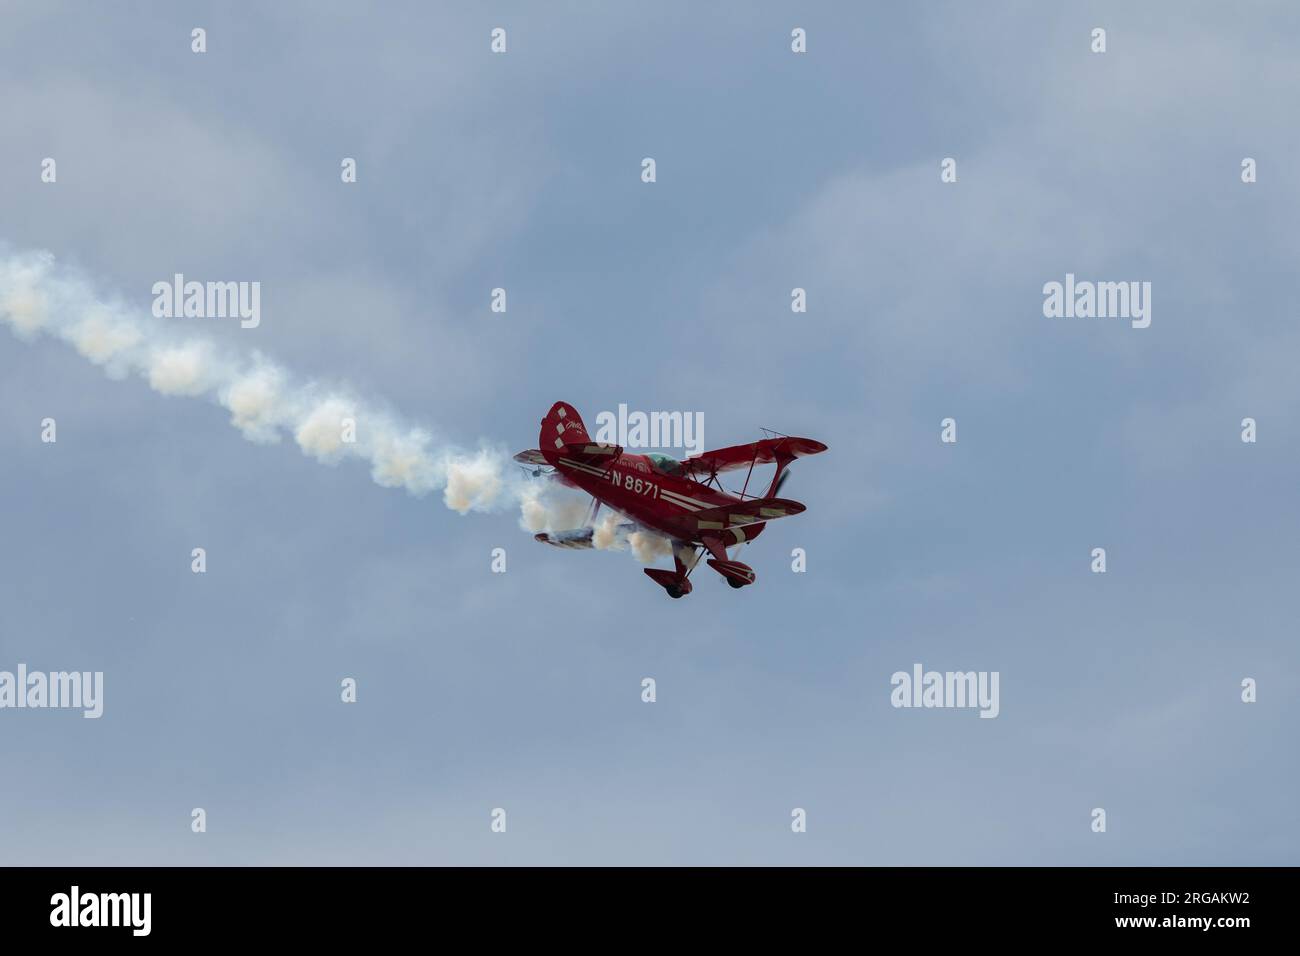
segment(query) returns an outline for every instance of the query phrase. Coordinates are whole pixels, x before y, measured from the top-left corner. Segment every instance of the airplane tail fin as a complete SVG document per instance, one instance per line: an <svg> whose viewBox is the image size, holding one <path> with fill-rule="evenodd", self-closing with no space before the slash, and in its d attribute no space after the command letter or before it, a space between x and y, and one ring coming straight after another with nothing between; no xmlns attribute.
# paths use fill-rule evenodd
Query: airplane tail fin
<svg viewBox="0 0 1300 956"><path fill-rule="evenodd" d="M556 402L541 422L541 429L539 437L539 448L544 452L557 452L567 444L587 444L591 441L581 417L573 407L563 402Z"/></svg>
<svg viewBox="0 0 1300 956"><path fill-rule="evenodd" d="M563 463L603 469L621 456L622 448L616 445L595 443L591 440L579 414L572 406L558 401L542 421L539 439L540 452L547 462L554 466Z"/></svg>

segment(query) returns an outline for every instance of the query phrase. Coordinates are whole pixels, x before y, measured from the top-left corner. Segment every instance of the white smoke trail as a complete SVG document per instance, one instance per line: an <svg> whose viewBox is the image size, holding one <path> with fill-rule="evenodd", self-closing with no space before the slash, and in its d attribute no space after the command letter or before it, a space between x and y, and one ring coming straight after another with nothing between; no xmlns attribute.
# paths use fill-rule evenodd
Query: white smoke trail
<svg viewBox="0 0 1300 956"><path fill-rule="evenodd" d="M369 463L373 480L383 487L400 487L417 496L441 489L446 506L458 512L485 511L523 499L523 489L504 450L484 446L473 452L435 443L432 435L357 397L349 389L296 381L289 372L258 352L242 354L199 337L177 334L175 330L117 299L101 297L82 276L57 264L50 252L36 252L0 257L0 322L7 323L22 340L49 334L72 345L79 353L117 379L136 374L160 394L210 398L230 412L231 423L253 442L274 443L289 435L304 453L330 465L349 458Z"/></svg>
<svg viewBox="0 0 1300 956"><path fill-rule="evenodd" d="M0 256L0 318L24 341L47 335L63 340L116 380L136 374L162 395L210 398L229 412L231 423L251 442L276 443L289 435L304 453L330 465L352 458L368 463L373 481L384 487L401 487L417 497L442 489L445 505L461 514L520 504L522 526L532 532L558 532L581 527L589 504L586 499L564 494L546 483L523 481L504 450L484 445L472 453L449 445L436 445L432 435L359 398L350 389L297 381L288 371L258 351L243 354L201 337L186 335L119 299L102 297L81 274L60 266L48 251ZM672 552L670 541L652 533L622 529L620 516L608 511L593 533L593 546L605 550L627 550L645 564Z"/></svg>

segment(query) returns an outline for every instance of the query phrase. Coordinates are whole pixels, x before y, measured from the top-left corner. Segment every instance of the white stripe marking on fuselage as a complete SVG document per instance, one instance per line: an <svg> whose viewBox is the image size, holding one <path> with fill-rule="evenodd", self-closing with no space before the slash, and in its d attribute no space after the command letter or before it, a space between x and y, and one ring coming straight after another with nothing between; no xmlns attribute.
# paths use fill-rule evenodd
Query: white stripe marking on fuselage
<svg viewBox="0 0 1300 956"><path fill-rule="evenodd" d="M712 503L701 501L680 493L663 488L661 494L671 496L676 499L694 506L698 509L707 509L719 506Z"/></svg>
<svg viewBox="0 0 1300 956"><path fill-rule="evenodd" d="M683 497L666 489L660 489L660 498L692 512L698 511L709 506L700 506L690 500Z"/></svg>
<svg viewBox="0 0 1300 956"><path fill-rule="evenodd" d="M606 472L591 466L565 458L560 458L560 463L567 466L598 477L605 477Z"/></svg>
<svg viewBox="0 0 1300 956"><path fill-rule="evenodd" d="M717 507L716 505L698 500L661 486L659 486L659 497L688 511L695 511ZM599 478L605 478L608 472L584 463L561 457L559 463L565 466Z"/></svg>

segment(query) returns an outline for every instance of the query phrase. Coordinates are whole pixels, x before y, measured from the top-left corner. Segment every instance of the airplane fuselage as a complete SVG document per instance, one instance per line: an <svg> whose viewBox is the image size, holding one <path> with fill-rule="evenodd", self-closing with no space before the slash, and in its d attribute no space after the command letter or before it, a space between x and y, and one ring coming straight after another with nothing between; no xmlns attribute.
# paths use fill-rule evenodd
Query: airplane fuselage
<svg viewBox="0 0 1300 956"><path fill-rule="evenodd" d="M664 473L656 469L648 456L625 452L611 463L588 464L562 455L555 456L555 466L562 480L588 493L605 505L638 524L674 540L697 544L702 543L702 530L693 516L695 512L724 505L735 504L744 500L691 479ZM722 538L726 546L753 539L765 526L758 524L711 533Z"/></svg>

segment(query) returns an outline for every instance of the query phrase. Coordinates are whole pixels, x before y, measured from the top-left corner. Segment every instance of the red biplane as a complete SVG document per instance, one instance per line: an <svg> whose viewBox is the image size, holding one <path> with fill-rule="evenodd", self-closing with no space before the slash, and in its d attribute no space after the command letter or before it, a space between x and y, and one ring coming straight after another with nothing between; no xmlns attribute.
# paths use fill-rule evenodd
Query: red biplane
<svg viewBox="0 0 1300 956"><path fill-rule="evenodd" d="M754 583L756 576L750 567L729 557L726 549L754 540L768 521L804 512L804 504L776 496L788 474L787 467L794 459L826 451L826 445L812 439L775 435L753 443L724 448L681 461L664 454L632 454L617 445L592 442L576 409L558 401L541 422L540 448L519 453L514 459L530 467L536 477L544 474L590 494L594 500L584 527L568 531L536 534L536 540L566 548L592 548L596 514L602 504L626 519L622 529L643 529L671 540L675 570L646 568L644 572L676 599L693 590L689 577L704 552L709 553L708 565L721 574L734 589ZM760 496L746 494L754 466L773 463L777 466L766 493ZM739 493L725 491L718 480L719 473L747 468L745 485Z"/></svg>

